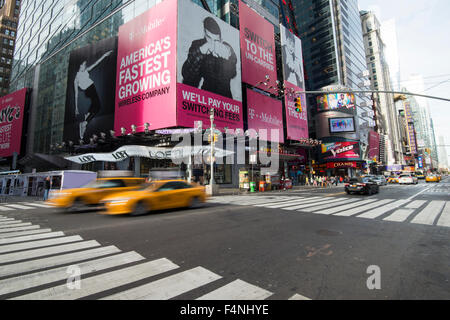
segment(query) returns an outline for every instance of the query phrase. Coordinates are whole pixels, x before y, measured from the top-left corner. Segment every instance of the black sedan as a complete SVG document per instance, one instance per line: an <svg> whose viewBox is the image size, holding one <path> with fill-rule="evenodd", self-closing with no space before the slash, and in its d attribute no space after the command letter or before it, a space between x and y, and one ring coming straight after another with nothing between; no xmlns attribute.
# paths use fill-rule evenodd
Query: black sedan
<svg viewBox="0 0 450 320"><path fill-rule="evenodd" d="M345 190L347 194L358 193L370 195L374 194L379 192L379 186L376 181L373 180L367 177L362 177L357 178L351 178L349 182L345 184Z"/></svg>

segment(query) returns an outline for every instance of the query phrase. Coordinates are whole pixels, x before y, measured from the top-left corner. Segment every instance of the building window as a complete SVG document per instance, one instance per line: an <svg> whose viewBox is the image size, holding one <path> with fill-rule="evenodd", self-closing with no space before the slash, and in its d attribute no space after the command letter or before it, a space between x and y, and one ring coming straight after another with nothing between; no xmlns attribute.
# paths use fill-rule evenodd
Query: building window
<svg viewBox="0 0 450 320"><path fill-rule="evenodd" d="M14 40L9 40L9 44L10 46L14 46Z"/></svg>
<svg viewBox="0 0 450 320"><path fill-rule="evenodd" d="M9 36L10 32L9 29L5 29L4 33L6 33L4 34Z"/></svg>

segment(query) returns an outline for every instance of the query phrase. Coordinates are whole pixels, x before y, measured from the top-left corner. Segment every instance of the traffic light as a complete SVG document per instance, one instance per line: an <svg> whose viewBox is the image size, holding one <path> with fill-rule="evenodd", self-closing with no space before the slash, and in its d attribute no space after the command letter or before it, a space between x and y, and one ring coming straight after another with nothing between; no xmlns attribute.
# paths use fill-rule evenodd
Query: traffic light
<svg viewBox="0 0 450 320"><path fill-rule="evenodd" d="M295 99L295 102L296 112L301 113L302 111L301 98L299 97Z"/></svg>

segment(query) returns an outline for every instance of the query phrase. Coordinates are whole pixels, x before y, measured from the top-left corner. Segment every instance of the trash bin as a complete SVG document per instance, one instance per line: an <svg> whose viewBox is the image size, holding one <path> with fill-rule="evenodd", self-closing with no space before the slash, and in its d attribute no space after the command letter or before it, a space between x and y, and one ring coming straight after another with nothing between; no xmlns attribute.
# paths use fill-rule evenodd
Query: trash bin
<svg viewBox="0 0 450 320"><path fill-rule="evenodd" d="M256 193L256 182L250 182L250 192L254 193L255 191Z"/></svg>
<svg viewBox="0 0 450 320"><path fill-rule="evenodd" d="M259 186L259 190L260 192L264 192L266 188L266 185L265 181L260 181Z"/></svg>

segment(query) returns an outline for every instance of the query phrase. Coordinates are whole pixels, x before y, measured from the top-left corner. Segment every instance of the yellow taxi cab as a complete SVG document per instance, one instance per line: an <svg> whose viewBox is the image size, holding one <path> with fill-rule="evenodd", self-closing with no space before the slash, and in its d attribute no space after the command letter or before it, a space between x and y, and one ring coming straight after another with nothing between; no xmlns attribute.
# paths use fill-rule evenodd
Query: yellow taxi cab
<svg viewBox="0 0 450 320"><path fill-rule="evenodd" d="M54 207L63 208L69 211L75 211L83 208L86 206L92 206L101 204L101 200L106 197L114 194L120 192L130 191L136 189L145 182L145 178L125 177L111 177L109 178L100 178L92 181L83 187L74 189L68 189L53 193L49 198L50 199L46 202Z"/></svg>
<svg viewBox="0 0 450 320"><path fill-rule="evenodd" d="M141 215L154 210L161 210L188 207L194 208L199 206L206 201L206 197L205 187L198 185L194 183L190 184L183 180L162 180L143 184L138 190L128 192L124 192L107 197L103 201L106 211L102 214L117 215L122 214Z"/></svg>
<svg viewBox="0 0 450 320"><path fill-rule="evenodd" d="M387 183L395 184L396 182L398 185L399 181L399 176L391 176L387 179Z"/></svg>
<svg viewBox="0 0 450 320"><path fill-rule="evenodd" d="M427 184L429 182L440 182L440 180L439 176L433 174L431 175L427 175L425 181L426 179Z"/></svg>

